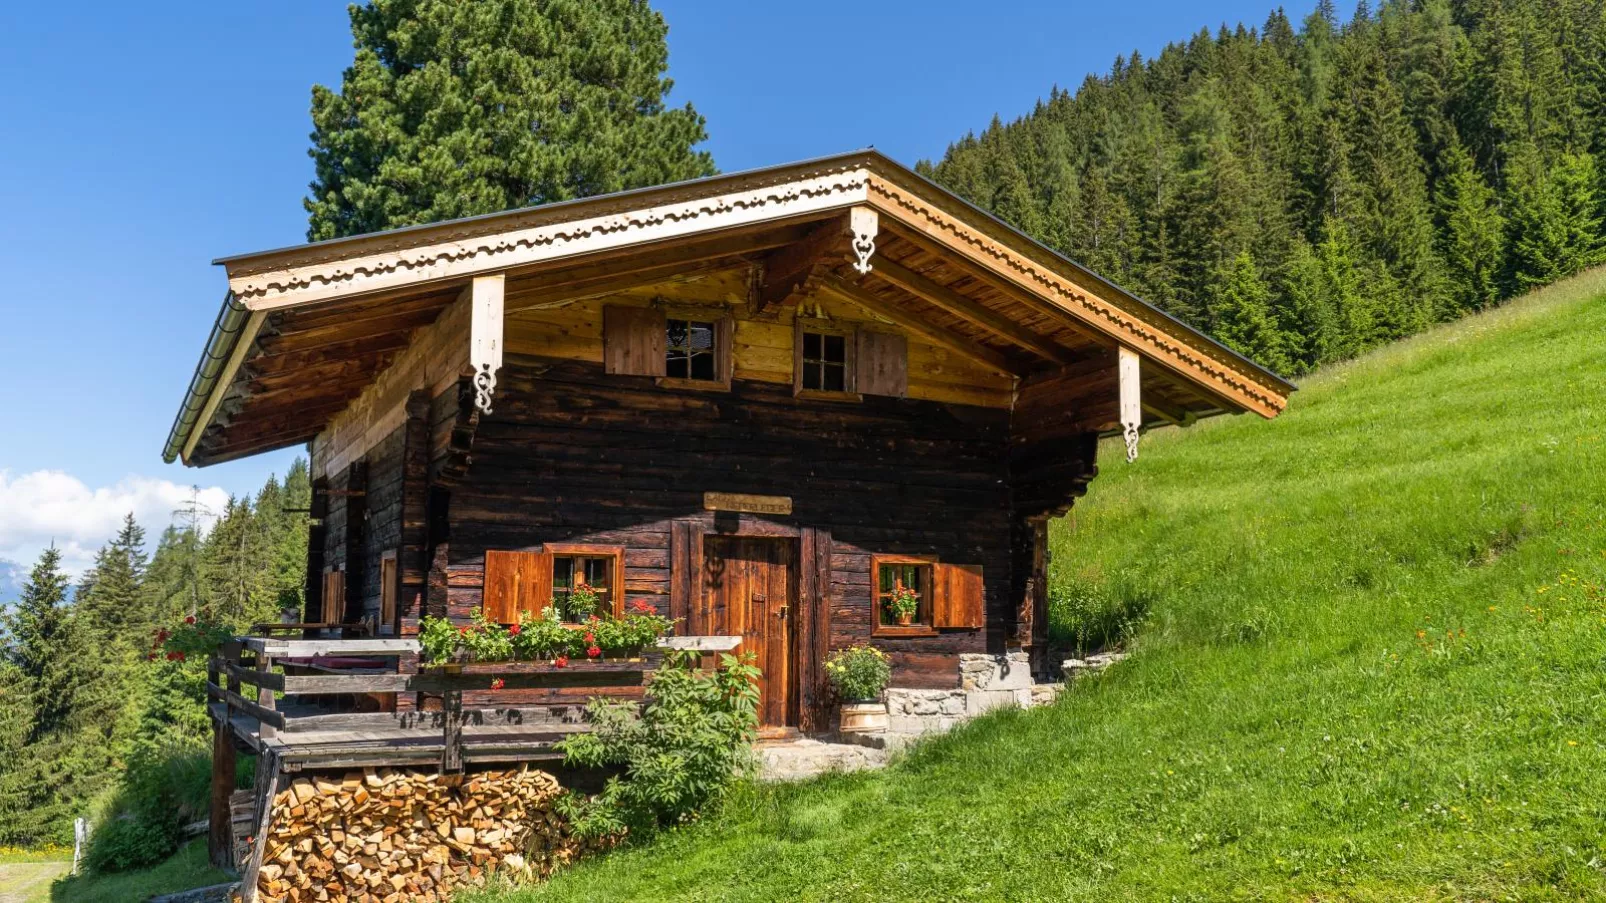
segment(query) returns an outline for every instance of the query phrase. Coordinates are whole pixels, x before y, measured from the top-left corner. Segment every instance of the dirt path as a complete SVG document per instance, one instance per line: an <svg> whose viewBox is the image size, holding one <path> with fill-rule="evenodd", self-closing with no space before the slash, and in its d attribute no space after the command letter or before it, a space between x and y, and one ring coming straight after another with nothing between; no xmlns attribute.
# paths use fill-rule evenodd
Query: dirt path
<svg viewBox="0 0 1606 903"><path fill-rule="evenodd" d="M66 873L70 867L70 861L45 861L41 862L24 862L0 863L0 903L48 903L51 883L58 877Z"/></svg>

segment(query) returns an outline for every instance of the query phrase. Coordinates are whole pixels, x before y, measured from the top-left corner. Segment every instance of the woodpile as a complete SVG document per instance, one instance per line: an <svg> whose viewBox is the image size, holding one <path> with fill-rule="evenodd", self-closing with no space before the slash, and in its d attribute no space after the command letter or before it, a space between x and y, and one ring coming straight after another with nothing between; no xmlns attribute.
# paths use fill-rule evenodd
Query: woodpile
<svg viewBox="0 0 1606 903"><path fill-rule="evenodd" d="M482 884L491 872L521 880L543 878L578 855L584 845L570 836L552 805L561 792L555 777L523 766L517 770L451 775L395 769L347 773L342 777L299 777L276 796L257 880L258 900L333 903L389 903L446 901L454 887Z"/></svg>

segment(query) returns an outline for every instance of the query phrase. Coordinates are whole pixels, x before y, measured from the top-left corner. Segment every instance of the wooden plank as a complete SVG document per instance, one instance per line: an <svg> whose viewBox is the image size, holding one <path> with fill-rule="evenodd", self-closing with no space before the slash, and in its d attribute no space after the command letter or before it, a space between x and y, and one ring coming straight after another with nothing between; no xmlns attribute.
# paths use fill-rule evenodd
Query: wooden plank
<svg viewBox="0 0 1606 903"><path fill-rule="evenodd" d="M209 682L207 686L209 694L216 698L226 701L231 708L237 709L264 723L264 736L272 736L267 732L268 728L285 728L285 716L273 709L252 701L239 694L232 692Z"/></svg>
<svg viewBox="0 0 1606 903"><path fill-rule="evenodd" d="M448 774L462 771L463 765L462 750L462 734L464 718L461 691L450 690L446 692L443 701L443 710L445 714L441 760L441 770Z"/></svg>
<svg viewBox="0 0 1606 903"><path fill-rule="evenodd" d="M277 754L270 749L258 756L255 785L257 804L256 829L251 836L256 838L247 865L242 871L240 893L241 903L255 903L257 896L257 881L267 843L267 834L272 822L274 800L283 782L283 774Z"/></svg>
<svg viewBox="0 0 1606 903"><path fill-rule="evenodd" d="M936 344L962 355L999 373L1017 375L1025 369L1002 353L978 344L942 328L934 326L899 307L893 302L880 298L858 284L831 276L823 282L829 288L860 307Z"/></svg>
<svg viewBox="0 0 1606 903"><path fill-rule="evenodd" d="M230 689L237 692L241 683L282 692L285 690L285 675L263 671L253 668L246 668L234 663L225 661L221 663L221 671L230 678Z"/></svg>
<svg viewBox="0 0 1606 903"><path fill-rule="evenodd" d="M1076 358L1073 351L984 306L979 302L884 257L875 259L872 275L900 288L953 315L974 323L1003 338L1029 349L1055 363L1068 363Z"/></svg>
<svg viewBox="0 0 1606 903"><path fill-rule="evenodd" d="M422 650L417 639L402 638L316 639L311 640L255 637L245 637L241 639L245 649L279 658L295 658L325 656L355 656L394 655L410 652L416 653Z"/></svg>
<svg viewBox="0 0 1606 903"><path fill-rule="evenodd" d="M733 651L741 644L742 636L676 636L662 638L658 648L675 651L725 652Z"/></svg>

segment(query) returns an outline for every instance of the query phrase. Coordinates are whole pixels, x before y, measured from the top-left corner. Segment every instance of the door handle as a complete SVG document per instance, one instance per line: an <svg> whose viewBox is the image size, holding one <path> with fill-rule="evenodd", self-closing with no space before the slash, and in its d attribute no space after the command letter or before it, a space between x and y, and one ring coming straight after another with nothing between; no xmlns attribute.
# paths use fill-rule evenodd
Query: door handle
<svg viewBox="0 0 1606 903"><path fill-rule="evenodd" d="M777 618L783 619L787 617L789 606L785 605L781 605L777 613Z"/></svg>

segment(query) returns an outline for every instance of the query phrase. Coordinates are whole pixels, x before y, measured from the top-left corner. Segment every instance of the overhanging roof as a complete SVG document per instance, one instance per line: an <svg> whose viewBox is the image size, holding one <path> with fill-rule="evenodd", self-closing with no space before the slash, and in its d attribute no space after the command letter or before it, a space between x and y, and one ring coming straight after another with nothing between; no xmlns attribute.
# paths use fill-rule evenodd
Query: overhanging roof
<svg viewBox="0 0 1606 903"><path fill-rule="evenodd" d="M979 349L1007 362L1010 338L1055 362L1075 361L1079 344L1128 346L1221 410L1245 410L1272 417L1283 408L1292 384L872 149L670 185L217 259L229 276L229 293L168 439L163 458L203 464L307 441L406 346L414 330L433 321L475 275L505 271L537 287L604 285L590 272L657 253L660 268L750 261L752 254L800 242L821 220L858 206L878 212L884 237L865 285L882 296L909 302L916 317L942 318L960 334L973 333ZM949 316L958 304L970 305L980 327Z"/></svg>

